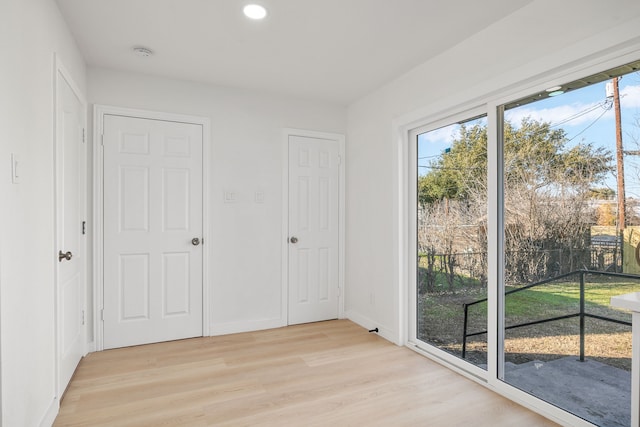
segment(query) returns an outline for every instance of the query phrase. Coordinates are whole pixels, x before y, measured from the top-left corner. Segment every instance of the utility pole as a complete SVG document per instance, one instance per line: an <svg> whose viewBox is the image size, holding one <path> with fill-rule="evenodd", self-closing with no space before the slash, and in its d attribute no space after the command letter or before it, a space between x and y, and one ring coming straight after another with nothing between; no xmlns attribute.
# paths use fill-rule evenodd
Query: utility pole
<svg viewBox="0 0 640 427"><path fill-rule="evenodd" d="M625 216L626 210L625 183L624 180L624 156L622 140L621 118L619 89L618 82L619 78L617 77L612 80L613 88L613 99L615 115L616 133L616 147L617 169L617 199L618 221L618 231L622 234L625 228L626 222Z"/></svg>
<svg viewBox="0 0 640 427"><path fill-rule="evenodd" d="M624 154L622 140L621 117L620 107L619 88L618 84L619 76L612 79L612 83L613 100L615 115L616 137L617 180L617 202L618 218L617 225L618 237L620 244L620 254L622 261L622 272L624 272L624 231L626 223L626 204L624 174Z"/></svg>

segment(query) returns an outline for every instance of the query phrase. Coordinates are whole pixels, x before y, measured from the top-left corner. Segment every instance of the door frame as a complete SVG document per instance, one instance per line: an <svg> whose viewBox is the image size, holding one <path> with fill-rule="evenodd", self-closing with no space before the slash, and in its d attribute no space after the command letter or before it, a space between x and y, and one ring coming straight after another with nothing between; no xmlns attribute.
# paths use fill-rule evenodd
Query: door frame
<svg viewBox="0 0 640 427"><path fill-rule="evenodd" d="M58 82L60 77L66 82L79 101L82 110L83 144L84 149L79 154L79 175L88 178L87 169L87 100L58 55L54 52L53 107L54 114L53 123L53 184L54 220L53 224L54 234L54 247L52 253L57 255L60 245L60 231L58 227L59 214L58 169L58 157L60 146L65 143L59 137L58 121L60 117L58 98L61 92ZM59 403L62 397L59 393L60 389L60 373L61 365L60 351L63 327L60 317L60 283L58 275L58 261L54 265L54 314L55 336L55 397ZM87 328L86 323L88 279L87 237L86 232L81 238L80 243L81 257L80 268L81 290L80 288L81 306L83 314L81 329L82 343L81 342L83 356L87 354ZM81 210L79 217L86 221L88 200L87 195L88 186L86 180L80 185L78 197Z"/></svg>
<svg viewBox="0 0 640 427"><path fill-rule="evenodd" d="M281 228L282 234L282 266L281 315L284 325L289 325L289 279L288 275L289 263L289 232L288 228L289 222L289 137L296 136L322 139L334 141L338 144L338 150L340 159L338 169L338 227L339 231L338 242L339 247L338 260L338 318L343 319L345 315L345 291L344 287L345 267L344 261L345 257L345 136L341 134L289 128L284 128L283 132L282 155L283 162L282 185L282 224Z"/></svg>
<svg viewBox="0 0 640 427"><path fill-rule="evenodd" d="M103 254L104 235L103 230L103 209L104 155L102 147L102 142L104 130L104 116L111 115L201 125L203 130L202 159L203 224L202 235L203 240L202 251L203 260L202 283L202 336L210 336L210 299L208 266L210 234L209 199L208 183L209 179L209 151L211 130L210 119L205 117L137 109L107 105L94 104L93 125L93 232L94 237L93 246L93 264L94 268L93 281L93 318L95 351L102 351L104 347L103 322L101 314L104 307L103 298L104 285L103 276L104 261Z"/></svg>

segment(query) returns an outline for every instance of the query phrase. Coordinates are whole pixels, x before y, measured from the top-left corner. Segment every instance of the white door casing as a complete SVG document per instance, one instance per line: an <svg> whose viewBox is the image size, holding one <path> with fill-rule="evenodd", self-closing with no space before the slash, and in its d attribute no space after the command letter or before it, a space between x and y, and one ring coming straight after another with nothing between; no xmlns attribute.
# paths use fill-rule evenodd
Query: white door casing
<svg viewBox="0 0 640 427"><path fill-rule="evenodd" d="M288 289L288 325L339 318L341 314L340 298L342 261L341 240L341 140L332 135L326 135L304 132L288 134L288 236L287 267Z"/></svg>
<svg viewBox="0 0 640 427"><path fill-rule="evenodd" d="M203 201L203 124L190 123L107 114L103 116L102 143L104 167L103 200L103 349L199 336L203 335Z"/></svg>
<svg viewBox="0 0 640 427"><path fill-rule="evenodd" d="M86 169L85 157L86 153L85 134L86 109L83 97L60 62L56 62L56 133L55 142L56 246L55 252L56 262L56 360L57 364L56 397L61 398L81 358L85 353L85 326L84 310L86 290L86 244L84 236L85 224L84 219L85 213Z"/></svg>

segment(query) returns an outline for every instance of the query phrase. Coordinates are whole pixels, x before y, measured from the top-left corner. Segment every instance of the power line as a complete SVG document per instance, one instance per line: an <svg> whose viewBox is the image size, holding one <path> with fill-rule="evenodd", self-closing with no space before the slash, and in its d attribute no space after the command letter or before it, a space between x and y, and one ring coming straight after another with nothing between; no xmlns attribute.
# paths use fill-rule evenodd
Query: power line
<svg viewBox="0 0 640 427"><path fill-rule="evenodd" d="M571 142L574 139L579 136L591 127L610 110L604 110L596 119L581 131L571 138L567 140L567 142Z"/></svg>
<svg viewBox="0 0 640 427"><path fill-rule="evenodd" d="M419 168L429 169L440 170L446 170L459 171L461 172L465 170L486 170L486 166L472 166L464 168L450 167L441 166L423 165L418 165Z"/></svg>
<svg viewBox="0 0 640 427"><path fill-rule="evenodd" d="M576 119L593 111L599 108L603 108L607 111L611 109L611 101L608 99L600 102L587 108L587 109L581 111L575 114L550 125L550 127L556 127Z"/></svg>

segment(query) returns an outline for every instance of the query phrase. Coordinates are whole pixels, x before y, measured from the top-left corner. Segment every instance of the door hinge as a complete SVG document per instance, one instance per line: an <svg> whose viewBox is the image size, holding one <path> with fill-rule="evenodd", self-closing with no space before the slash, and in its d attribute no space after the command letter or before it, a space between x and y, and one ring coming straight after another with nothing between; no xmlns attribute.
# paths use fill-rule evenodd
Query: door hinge
<svg viewBox="0 0 640 427"><path fill-rule="evenodd" d="M338 164L340 165L342 163L342 159L340 155L338 155Z"/></svg>
<svg viewBox="0 0 640 427"><path fill-rule="evenodd" d="M104 321L104 309L101 309L100 311L100 315L101 321Z"/></svg>
<svg viewBox="0 0 640 427"><path fill-rule="evenodd" d="M82 132L82 142L85 143L86 141L86 131L83 127Z"/></svg>
<svg viewBox="0 0 640 427"><path fill-rule="evenodd" d="M81 312L81 325L85 325L85 312L83 309Z"/></svg>
<svg viewBox="0 0 640 427"><path fill-rule="evenodd" d="M82 221L82 235L85 235L86 233L86 221Z"/></svg>
<svg viewBox="0 0 640 427"><path fill-rule="evenodd" d="M104 146L104 134L101 134L100 137L101 141L101 145Z"/></svg>
<svg viewBox="0 0 640 427"><path fill-rule="evenodd" d="M341 295L341 289L339 286L337 289L337 296L340 297Z"/></svg>

